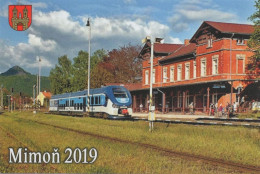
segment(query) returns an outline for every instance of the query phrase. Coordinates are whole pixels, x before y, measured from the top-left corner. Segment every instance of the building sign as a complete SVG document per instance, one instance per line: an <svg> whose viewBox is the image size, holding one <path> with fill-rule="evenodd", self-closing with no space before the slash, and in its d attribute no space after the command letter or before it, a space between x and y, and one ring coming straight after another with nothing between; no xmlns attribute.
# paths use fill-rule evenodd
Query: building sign
<svg viewBox="0 0 260 174"><path fill-rule="evenodd" d="M32 5L9 5L9 24L11 27L12 28L17 31L23 31L29 28L32 22Z"/></svg>

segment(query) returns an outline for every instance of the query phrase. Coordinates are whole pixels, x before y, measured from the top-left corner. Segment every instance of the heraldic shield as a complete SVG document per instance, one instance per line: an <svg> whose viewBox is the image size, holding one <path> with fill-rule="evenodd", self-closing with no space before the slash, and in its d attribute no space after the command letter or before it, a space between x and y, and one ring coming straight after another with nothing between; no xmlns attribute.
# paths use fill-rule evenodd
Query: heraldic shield
<svg viewBox="0 0 260 174"><path fill-rule="evenodd" d="M32 20L32 5L9 5L9 25L15 30L19 31L23 31L29 28L31 24Z"/></svg>

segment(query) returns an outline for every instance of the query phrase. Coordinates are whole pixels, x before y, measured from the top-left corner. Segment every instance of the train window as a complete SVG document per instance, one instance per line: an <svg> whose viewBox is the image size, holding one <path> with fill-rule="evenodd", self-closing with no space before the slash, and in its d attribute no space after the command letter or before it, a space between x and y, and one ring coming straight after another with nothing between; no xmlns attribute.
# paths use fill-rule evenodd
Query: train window
<svg viewBox="0 0 260 174"><path fill-rule="evenodd" d="M79 110L79 103L77 103L77 110Z"/></svg>
<svg viewBox="0 0 260 174"><path fill-rule="evenodd" d="M93 104L98 105L99 103L99 96L95 96L95 103Z"/></svg>
<svg viewBox="0 0 260 174"><path fill-rule="evenodd" d="M116 98L128 98L126 91L120 88L115 88L113 89L113 93L115 97Z"/></svg>
<svg viewBox="0 0 260 174"><path fill-rule="evenodd" d="M76 110L76 104L74 104L74 110Z"/></svg>
<svg viewBox="0 0 260 174"><path fill-rule="evenodd" d="M100 96L98 96L98 104L99 106L101 102L100 101Z"/></svg>
<svg viewBox="0 0 260 174"><path fill-rule="evenodd" d="M82 110L83 106L82 108L82 103L80 103L80 110Z"/></svg>
<svg viewBox="0 0 260 174"><path fill-rule="evenodd" d="M91 96L91 100L90 104L93 105L94 103L94 98L95 97Z"/></svg>

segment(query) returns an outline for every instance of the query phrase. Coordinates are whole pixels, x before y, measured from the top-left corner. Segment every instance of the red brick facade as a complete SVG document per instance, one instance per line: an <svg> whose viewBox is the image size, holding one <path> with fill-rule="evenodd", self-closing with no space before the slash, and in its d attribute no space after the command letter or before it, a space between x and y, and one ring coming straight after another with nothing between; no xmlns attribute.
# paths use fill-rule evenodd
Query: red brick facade
<svg viewBox="0 0 260 174"><path fill-rule="evenodd" d="M253 26L249 25L213 22L205 21L198 29L189 42L185 40L185 45L154 43L153 78L153 91L156 91L154 95L154 104L157 109L164 112L173 111L184 111L192 101L195 105L196 110L208 111L210 103L217 103L224 106L229 102L235 102L239 103L238 93L246 87L248 83L246 71L246 65L249 57L253 55L253 52L249 51L247 45L248 40L253 31ZM144 45L144 46L139 56L143 58L142 84L142 88L131 90L133 97L134 107L134 111L138 111L140 103L147 109L149 96L148 96L150 84L150 41Z"/></svg>

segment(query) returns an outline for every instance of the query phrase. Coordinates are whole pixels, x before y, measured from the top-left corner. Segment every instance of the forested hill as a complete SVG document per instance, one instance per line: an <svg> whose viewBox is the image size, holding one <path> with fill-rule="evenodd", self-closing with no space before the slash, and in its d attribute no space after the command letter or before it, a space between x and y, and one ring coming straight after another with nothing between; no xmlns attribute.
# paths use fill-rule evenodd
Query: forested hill
<svg viewBox="0 0 260 174"><path fill-rule="evenodd" d="M32 96L33 89L33 85L35 85L37 80L37 76L35 75L33 75L27 72L20 67L18 66L14 66L7 71L1 74L0 75L0 87L2 84L4 89L5 88L9 91L11 91L11 88L14 88L14 93L17 94L21 92L29 96ZM50 90L50 82L48 77L41 76L41 91L44 90Z"/></svg>

